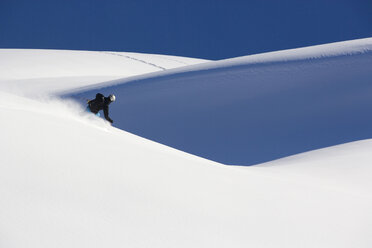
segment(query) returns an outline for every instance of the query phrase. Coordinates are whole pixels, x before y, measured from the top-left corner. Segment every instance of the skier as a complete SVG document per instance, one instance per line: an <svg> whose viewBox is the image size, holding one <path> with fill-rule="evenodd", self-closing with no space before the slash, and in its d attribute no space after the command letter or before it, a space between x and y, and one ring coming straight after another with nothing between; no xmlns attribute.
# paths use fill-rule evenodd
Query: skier
<svg viewBox="0 0 372 248"><path fill-rule="evenodd" d="M104 112L105 119L111 123L113 123L113 121L109 116L109 105L110 103L115 101L116 98L115 95L111 94L107 97L104 97L104 95L100 93L97 93L95 99L91 100L88 101L87 111L95 114L98 116L100 116L99 111L101 110L105 111Z"/></svg>

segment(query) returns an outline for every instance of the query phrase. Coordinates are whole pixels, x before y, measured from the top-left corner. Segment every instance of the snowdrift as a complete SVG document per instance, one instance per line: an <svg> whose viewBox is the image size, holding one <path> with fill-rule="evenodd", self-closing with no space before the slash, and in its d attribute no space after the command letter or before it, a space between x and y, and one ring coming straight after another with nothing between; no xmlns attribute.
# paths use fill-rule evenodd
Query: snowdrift
<svg viewBox="0 0 372 248"><path fill-rule="evenodd" d="M372 243L369 229L372 218L371 179L371 158L372 141L368 140L312 152L254 167L238 167L226 166L187 154L122 131L112 127L100 119L90 115L82 115L76 103L53 99L35 100L0 92L0 115L6 117L2 119L0 131L2 156L0 156L0 247L14 248L27 247L43 248L52 247L214 247L352 247L369 248Z"/></svg>
<svg viewBox="0 0 372 248"><path fill-rule="evenodd" d="M372 137L372 117L371 113L372 99L372 39L357 40L250 56L222 61L212 62L112 82L109 87L81 88L79 94L67 95L78 98L91 98L99 91L105 94L113 93L117 95L117 101L112 106L111 114L115 122L116 127L192 154L226 164L252 165L307 151Z"/></svg>
<svg viewBox="0 0 372 248"><path fill-rule="evenodd" d="M72 91L79 87L90 86L96 84L105 85L106 81L154 72L206 62L207 60L187 58L183 57L151 54L145 54L121 52L99 51L50 50L32 49L0 49L0 90L20 94L32 96L49 94L64 91Z"/></svg>
<svg viewBox="0 0 372 248"><path fill-rule="evenodd" d="M370 47L370 39L302 49L258 55L167 70L161 70L165 65L153 60L152 55L136 55L137 59L156 64L156 72L145 75L150 65L131 59L126 68L136 67L139 74L133 78L106 82L118 76L125 76L121 66L129 57L87 52L71 55L69 51L56 54L52 51L13 51L4 56L4 50L0 50L0 138L0 246L9 248L32 247L246 247L352 247L369 248L372 244L370 229L372 221L371 174L372 140L365 140L310 152L255 166L226 166L142 138L111 126L103 120L84 113L84 106L66 98L60 99L50 95L60 94L68 98L72 96L77 100L94 95L98 91L118 94L118 101L113 104L111 114L117 126L177 142L182 146L195 144L195 153L209 151L214 157L234 158L251 163L296 152L327 143L338 142L338 134L346 140L357 135L366 136L369 130L361 115L368 121ZM190 64L200 62L185 58L175 59ZM347 127L347 123L353 126L344 134L340 132ZM166 62L176 66L181 66L173 59ZM332 125L321 138L319 133ZM242 147L234 151L239 141ZM256 156L247 144L257 151ZM297 132L289 127L298 127ZM40 59L45 55L49 60ZM25 94L33 97L18 96Z"/></svg>

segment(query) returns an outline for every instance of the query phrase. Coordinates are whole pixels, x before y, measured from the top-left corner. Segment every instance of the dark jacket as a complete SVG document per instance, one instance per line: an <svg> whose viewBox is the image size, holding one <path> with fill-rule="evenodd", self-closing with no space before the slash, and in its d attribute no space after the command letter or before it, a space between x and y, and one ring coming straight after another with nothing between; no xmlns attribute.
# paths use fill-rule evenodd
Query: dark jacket
<svg viewBox="0 0 372 248"><path fill-rule="evenodd" d="M111 102L109 98L107 97L103 97L105 96L100 93L98 93L97 95L96 93L96 98L92 100L88 101L88 106L90 110L92 113L96 114L101 110L105 111L104 112L105 119L111 123L113 123L113 121L109 116L109 105Z"/></svg>

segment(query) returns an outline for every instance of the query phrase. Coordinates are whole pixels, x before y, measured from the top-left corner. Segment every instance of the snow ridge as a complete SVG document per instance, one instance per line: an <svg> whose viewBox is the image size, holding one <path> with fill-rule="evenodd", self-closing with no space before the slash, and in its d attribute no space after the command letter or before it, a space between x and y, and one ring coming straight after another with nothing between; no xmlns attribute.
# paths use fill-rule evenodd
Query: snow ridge
<svg viewBox="0 0 372 248"><path fill-rule="evenodd" d="M372 116L367 114L372 103L372 87L370 83L372 58L372 39L358 40L256 55L180 68L111 82L103 88L96 84L94 89L79 89L79 94L73 93L77 97L92 97L98 91L108 94L115 93L119 100L112 106L113 114L118 116L114 126L141 136L193 154L225 164L252 165L307 151L372 137L372 131L369 127L372 122Z"/></svg>

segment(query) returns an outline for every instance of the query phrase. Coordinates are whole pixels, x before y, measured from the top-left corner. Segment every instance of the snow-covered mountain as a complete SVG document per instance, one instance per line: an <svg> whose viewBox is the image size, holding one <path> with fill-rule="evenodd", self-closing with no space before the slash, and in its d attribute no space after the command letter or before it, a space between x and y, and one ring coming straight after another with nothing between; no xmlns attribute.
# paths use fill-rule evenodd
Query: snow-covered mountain
<svg viewBox="0 0 372 248"><path fill-rule="evenodd" d="M368 110L370 104L372 39L353 41L244 57L223 61L207 61L157 55L68 51L34 50L0 50L0 134L2 138L0 164L0 247L266 247L371 247L370 227L372 223L371 140L364 140L313 151L254 166L229 166L186 153L190 152L218 161L243 165L349 141L368 138L370 132ZM110 114L114 121L114 128L103 120L85 113L82 99L94 97L97 91L116 94L118 100L111 105ZM175 147L179 150L155 142L150 139ZM149 138L144 139L127 131Z"/></svg>
<svg viewBox="0 0 372 248"><path fill-rule="evenodd" d="M372 137L372 69L372 38L276 52L201 64L112 82L112 86L99 87L92 90L82 89L79 98L92 98L98 90L106 94L115 93L120 96L112 108L113 114L116 118L115 126L141 136L208 159L228 164L252 165L307 151Z"/></svg>

